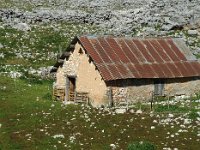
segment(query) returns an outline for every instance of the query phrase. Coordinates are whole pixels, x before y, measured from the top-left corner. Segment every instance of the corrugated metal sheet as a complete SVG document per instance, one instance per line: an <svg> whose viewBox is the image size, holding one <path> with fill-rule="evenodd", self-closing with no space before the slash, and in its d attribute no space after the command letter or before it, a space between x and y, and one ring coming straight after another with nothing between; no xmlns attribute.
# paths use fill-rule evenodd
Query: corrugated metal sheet
<svg viewBox="0 0 200 150"><path fill-rule="evenodd" d="M185 77L200 76L200 63L195 60L191 60L192 56L186 49L186 45L179 46L180 43L185 44L179 40L175 40L170 38L133 38L124 38L106 37L82 36L78 38L80 42L90 56L93 60L104 80L111 80L131 78L170 78ZM185 47L182 51L181 47ZM191 56L188 57L187 54ZM191 58L189 60L186 58Z"/></svg>

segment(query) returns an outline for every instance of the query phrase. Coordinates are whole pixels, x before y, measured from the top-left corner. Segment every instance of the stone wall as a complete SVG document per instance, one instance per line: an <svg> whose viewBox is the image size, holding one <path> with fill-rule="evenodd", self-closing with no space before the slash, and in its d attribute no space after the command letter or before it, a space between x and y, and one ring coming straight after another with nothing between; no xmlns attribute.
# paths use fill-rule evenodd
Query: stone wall
<svg viewBox="0 0 200 150"><path fill-rule="evenodd" d="M181 78L179 79L169 79L167 80L167 84L165 86L165 91L168 93L166 94L175 95L185 95L189 96L195 94L195 93L200 91L200 78Z"/></svg>
<svg viewBox="0 0 200 150"><path fill-rule="evenodd" d="M153 80L147 79L146 80L140 79L127 79L125 80L119 80L111 82L110 81L107 85L112 87L112 89L113 99L114 103L118 103L121 101L129 100L128 101L129 103L133 103L141 101L148 101L151 97L151 93L153 90L154 89Z"/></svg>
<svg viewBox="0 0 200 150"><path fill-rule="evenodd" d="M55 84L56 88L65 88L66 84L66 77L69 76L77 76L77 72L80 59L79 58L76 54L71 54L68 60L65 59L63 65L64 66L60 66L57 71L56 74L56 82ZM75 50L76 49L80 48L79 47L78 48L76 44Z"/></svg>
<svg viewBox="0 0 200 150"><path fill-rule="evenodd" d="M64 89L66 84L66 80L64 72L62 67L59 67L56 73L56 81L54 85L54 88L60 89Z"/></svg>
<svg viewBox="0 0 200 150"><path fill-rule="evenodd" d="M132 103L144 101L148 102L152 97L152 93L154 90L154 83L153 79L127 79L125 80L120 80L109 82L106 84L111 87L112 87L112 91L113 99L114 103L118 103L121 101L127 101L130 103ZM185 95L186 96L191 96L200 91L200 78L178 78L174 79L165 79L164 92L166 95L175 96Z"/></svg>

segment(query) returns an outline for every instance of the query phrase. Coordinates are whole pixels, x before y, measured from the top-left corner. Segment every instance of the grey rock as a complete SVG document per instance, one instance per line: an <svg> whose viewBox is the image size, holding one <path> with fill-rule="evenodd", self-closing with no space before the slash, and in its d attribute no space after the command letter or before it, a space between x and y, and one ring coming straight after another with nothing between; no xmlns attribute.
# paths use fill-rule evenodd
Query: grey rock
<svg viewBox="0 0 200 150"><path fill-rule="evenodd" d="M136 114L141 114L142 112L142 110L140 109L136 111Z"/></svg>
<svg viewBox="0 0 200 150"><path fill-rule="evenodd" d="M5 47L0 43L0 49Z"/></svg>
<svg viewBox="0 0 200 150"><path fill-rule="evenodd" d="M199 56L200 52L200 48L196 47L195 47L193 51L193 54L197 55L198 54Z"/></svg>
<svg viewBox="0 0 200 150"><path fill-rule="evenodd" d="M52 78L55 76L52 74L50 74L50 70L51 70L53 66L49 66L47 67L41 67L37 69L33 69L32 67L29 68L28 73L29 74L41 77L42 78Z"/></svg>
<svg viewBox="0 0 200 150"><path fill-rule="evenodd" d="M175 25L167 24L166 26L166 24L162 26L161 29L161 30L166 31L170 31L174 26Z"/></svg>
<svg viewBox="0 0 200 150"><path fill-rule="evenodd" d="M161 28L161 30L166 31L175 30L182 29L184 25L182 24L172 23L170 24L164 24Z"/></svg>
<svg viewBox="0 0 200 150"><path fill-rule="evenodd" d="M129 111L130 113L134 113L135 112L134 109L130 109Z"/></svg>
<svg viewBox="0 0 200 150"><path fill-rule="evenodd" d="M4 53L0 53L0 58L4 58L5 57Z"/></svg>
<svg viewBox="0 0 200 150"><path fill-rule="evenodd" d="M173 24L175 23L169 19L171 18L169 17L165 17L164 20L165 23L168 24L174 25Z"/></svg>
<svg viewBox="0 0 200 150"><path fill-rule="evenodd" d="M200 52L200 48L197 48L196 50L199 54Z"/></svg>
<svg viewBox="0 0 200 150"><path fill-rule="evenodd" d="M13 26L13 28L14 28L21 31L30 31L31 29L29 25L25 23L19 23Z"/></svg>
<svg viewBox="0 0 200 150"><path fill-rule="evenodd" d="M200 33L196 30L188 30L188 35L199 35Z"/></svg>
<svg viewBox="0 0 200 150"><path fill-rule="evenodd" d="M33 75L37 73L37 70L36 70L31 67L30 69L29 67L28 74L29 74Z"/></svg>
<svg viewBox="0 0 200 150"><path fill-rule="evenodd" d="M50 72L52 68L52 66L48 66L50 67L40 67L37 72L39 76L43 78L50 77Z"/></svg>
<svg viewBox="0 0 200 150"><path fill-rule="evenodd" d="M23 58L22 54L20 53L16 53L16 57L19 58Z"/></svg>
<svg viewBox="0 0 200 150"><path fill-rule="evenodd" d="M193 121L190 119L184 119L183 125L184 124L189 124Z"/></svg>
<svg viewBox="0 0 200 150"><path fill-rule="evenodd" d="M5 27L0 25L0 29L5 29Z"/></svg>
<svg viewBox="0 0 200 150"><path fill-rule="evenodd" d="M155 28L149 27L145 27L143 30L146 32L151 33L155 32Z"/></svg>
<svg viewBox="0 0 200 150"><path fill-rule="evenodd" d="M118 114L122 114L126 112L126 109L120 108L121 109L117 109L114 111Z"/></svg>
<svg viewBox="0 0 200 150"><path fill-rule="evenodd" d="M22 76L22 73L15 71L11 71L9 74L11 78L18 78Z"/></svg>

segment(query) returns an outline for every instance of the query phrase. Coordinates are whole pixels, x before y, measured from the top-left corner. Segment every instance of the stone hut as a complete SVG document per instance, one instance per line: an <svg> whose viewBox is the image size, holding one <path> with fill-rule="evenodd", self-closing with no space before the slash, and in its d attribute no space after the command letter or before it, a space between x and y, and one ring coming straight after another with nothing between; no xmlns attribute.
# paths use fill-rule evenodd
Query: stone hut
<svg viewBox="0 0 200 150"><path fill-rule="evenodd" d="M181 39L173 38L137 38L123 37L101 36L78 36L80 37L75 37L65 52L60 57L51 72L56 72L56 81L54 85L54 96L66 102L81 102L81 100L88 99L93 106L110 105L116 105L121 102L125 101L129 103L132 103L140 101L150 101L152 94L164 96L167 94L173 96L179 95L190 96L199 91L200 85L200 64L196 58L194 57L189 49Z"/></svg>

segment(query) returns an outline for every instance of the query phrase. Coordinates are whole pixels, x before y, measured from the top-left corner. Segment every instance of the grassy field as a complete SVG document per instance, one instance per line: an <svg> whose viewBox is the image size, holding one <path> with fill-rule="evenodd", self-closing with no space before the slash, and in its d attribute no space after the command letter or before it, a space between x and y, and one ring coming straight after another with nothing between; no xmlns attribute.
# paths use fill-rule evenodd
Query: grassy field
<svg viewBox="0 0 200 150"><path fill-rule="evenodd" d="M98 34L101 30L94 26L95 25L69 23L63 22L59 22L48 24L30 24L31 31L20 31L9 26L3 26L3 24L0 20L0 75L2 74L8 76L12 76L13 72L19 73L21 77L22 76L26 77L30 75L40 75L40 73L36 73L42 68L40 67L47 68L53 66L56 61L58 55L64 51L65 51L69 44L75 36L78 36L84 34L94 34L94 33Z"/></svg>
<svg viewBox="0 0 200 150"><path fill-rule="evenodd" d="M172 149L177 148L180 150L184 150L188 149L193 150L197 150L199 147L200 138L199 137L199 117L197 113L189 113L190 109L184 110L178 110L178 113L172 109L172 113L167 112L165 109L161 109L162 111L149 114L150 113L137 114L133 113L117 114L114 112L103 109L96 109L79 105L64 105L51 99L51 92L52 80L42 80L34 78L26 79L12 79L4 76L0 76L0 150L11 150L22 149L26 150L39 149L72 149L101 150L112 149L113 144L118 149L126 149L129 143L136 141L148 141L154 144L159 149L170 148ZM196 97L184 104L188 106L192 104L195 111L199 113L199 102ZM148 106L143 105L144 110L148 111Z"/></svg>
<svg viewBox="0 0 200 150"><path fill-rule="evenodd" d="M105 109L100 109L77 105L64 105L57 101L52 101L52 80L42 80L27 72L32 68L37 69L41 67L52 66L56 60L56 56L59 52L59 49L64 50L67 46L74 36L84 34L94 34L103 33L103 31L92 25L82 24L76 24L60 22L48 24L30 24L31 30L26 32L16 30L8 26L3 27L0 20L0 42L3 46L0 50L0 150L14 150L19 149L30 150L40 149L38 150L49 149L74 149L97 150L126 149L130 143L138 141L148 141L155 145L158 149L165 149L170 148L174 150L196 150L199 148L200 136L199 123L200 125L200 95L183 100L171 100L169 104L164 100L159 100L154 106L154 113L150 113L150 104L136 104L131 108L135 111L141 108L144 113L140 114L133 113L117 114L113 111ZM22 78L12 79L8 77L12 71L23 73ZM174 32L170 35L185 36L187 40L192 39L185 33L180 32L174 33ZM3 0L4 3L0 3L1 8L5 3L9 8L11 0L6 4L7 1ZM199 44L199 40L189 44L196 46ZM28 5L27 2L24 6Z"/></svg>
<svg viewBox="0 0 200 150"><path fill-rule="evenodd" d="M34 68L43 67L54 64L56 60L56 54L66 49L69 43L76 36L81 35L85 33L98 33L99 29L94 26L85 24L75 24L63 22L58 22L55 24L48 25L46 24L31 24L31 31L23 32L25 31L19 31L10 27L6 27L0 28L0 42L3 46L3 48L0 48L0 54L4 54L4 57L0 59L0 65L4 66L7 65L12 65L10 66L19 65L24 68L28 68L30 67Z"/></svg>

